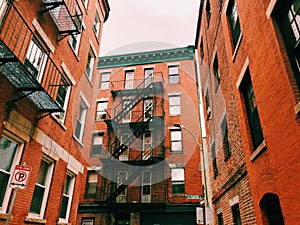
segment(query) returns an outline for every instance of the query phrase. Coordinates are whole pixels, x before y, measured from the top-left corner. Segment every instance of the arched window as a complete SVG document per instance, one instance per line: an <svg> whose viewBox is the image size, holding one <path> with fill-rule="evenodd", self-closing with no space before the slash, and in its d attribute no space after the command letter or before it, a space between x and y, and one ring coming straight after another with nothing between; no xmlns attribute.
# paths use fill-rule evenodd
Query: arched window
<svg viewBox="0 0 300 225"><path fill-rule="evenodd" d="M284 225L284 222L280 204L279 199L277 195L272 193L268 193L264 195L260 202L260 206L262 210L263 214L263 218L264 224L269 225Z"/></svg>

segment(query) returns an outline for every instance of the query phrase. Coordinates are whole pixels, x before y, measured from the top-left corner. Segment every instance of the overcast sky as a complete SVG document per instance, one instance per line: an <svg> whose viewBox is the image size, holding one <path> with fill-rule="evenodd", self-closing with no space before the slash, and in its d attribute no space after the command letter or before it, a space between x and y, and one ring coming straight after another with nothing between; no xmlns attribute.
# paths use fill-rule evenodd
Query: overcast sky
<svg viewBox="0 0 300 225"><path fill-rule="evenodd" d="M103 30L100 52L100 56L128 53L132 52L154 50L168 48L185 47L188 45L194 45L199 6L200 0L109 0L110 8L111 10L107 21L105 22Z"/></svg>

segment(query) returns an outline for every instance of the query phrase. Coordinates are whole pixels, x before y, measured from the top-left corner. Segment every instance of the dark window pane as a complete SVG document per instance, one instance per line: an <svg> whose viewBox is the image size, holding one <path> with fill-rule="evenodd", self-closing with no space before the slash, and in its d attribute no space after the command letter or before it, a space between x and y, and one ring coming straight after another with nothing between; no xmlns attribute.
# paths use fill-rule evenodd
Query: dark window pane
<svg viewBox="0 0 300 225"><path fill-rule="evenodd" d="M67 210L69 198L68 196L63 196L62 203L61 202L60 216L58 217L65 219L66 217Z"/></svg>
<svg viewBox="0 0 300 225"><path fill-rule="evenodd" d="M9 180L9 175L7 174L3 174L5 173L0 172L0 185L1 183L0 188L0 207L2 206L4 197L5 195L7 185Z"/></svg>
<svg viewBox="0 0 300 225"><path fill-rule="evenodd" d="M36 184L32 200L30 209L30 213L32 213L39 214L40 212L41 207L43 199L44 193L44 188L37 185Z"/></svg>

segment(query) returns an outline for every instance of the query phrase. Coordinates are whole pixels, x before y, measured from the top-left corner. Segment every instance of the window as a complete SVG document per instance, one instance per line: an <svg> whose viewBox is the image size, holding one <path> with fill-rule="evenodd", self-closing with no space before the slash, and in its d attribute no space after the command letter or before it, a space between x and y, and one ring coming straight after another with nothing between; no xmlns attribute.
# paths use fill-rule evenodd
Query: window
<svg viewBox="0 0 300 225"><path fill-rule="evenodd" d="M218 60L217 54L216 52L215 57L213 63L213 70L216 82L215 84L216 90L218 89L220 82L220 74Z"/></svg>
<svg viewBox="0 0 300 225"><path fill-rule="evenodd" d="M145 68L144 71L145 85L143 86L148 87L151 83L152 85L153 80L153 76L154 78L153 73L154 69L152 68Z"/></svg>
<svg viewBox="0 0 300 225"><path fill-rule="evenodd" d="M103 147L102 145L103 143L103 139L104 133L99 132L95 132L94 134L93 132L92 141L92 145L90 153L91 158L92 157L99 157L101 155Z"/></svg>
<svg viewBox="0 0 300 225"><path fill-rule="evenodd" d="M236 204L232 206L231 207L233 219L233 224L236 225L242 225L242 223L240 213L239 204Z"/></svg>
<svg viewBox="0 0 300 225"><path fill-rule="evenodd" d="M69 43L72 49L76 55L78 55L79 47L81 38L81 34L82 33L78 34L71 33L70 36Z"/></svg>
<svg viewBox="0 0 300 225"><path fill-rule="evenodd" d="M98 13L97 11L94 19L94 22L93 29L95 36L96 34L97 39L99 37L100 25L101 25L100 18Z"/></svg>
<svg viewBox="0 0 300 225"><path fill-rule="evenodd" d="M217 215L218 225L224 225L223 217L222 212L218 214Z"/></svg>
<svg viewBox="0 0 300 225"><path fill-rule="evenodd" d="M67 109L68 103L69 100L71 87L69 86L60 85L58 88L58 92L57 94L56 101L64 111L63 112L55 113L54 114L57 118L63 121L65 117L65 113Z"/></svg>
<svg viewBox="0 0 300 225"><path fill-rule="evenodd" d="M182 148L182 134L181 130L171 130L170 135L171 133L171 152L175 153L177 152L182 153L183 149Z"/></svg>
<svg viewBox="0 0 300 225"><path fill-rule="evenodd" d="M244 102L247 114L248 121L250 129L251 137L254 149L256 149L262 142L264 140L260 121L255 97L251 79L250 77L250 73L249 69L247 69L243 80L241 85L241 89L242 95L244 99Z"/></svg>
<svg viewBox="0 0 300 225"><path fill-rule="evenodd" d="M92 77L94 69L95 57L92 50L90 50L88 54L87 63L85 73L89 80L90 81L92 81Z"/></svg>
<svg viewBox="0 0 300 225"><path fill-rule="evenodd" d="M179 81L179 66L177 65L172 65L174 66L170 66L168 67L169 73L169 83L178 83Z"/></svg>
<svg viewBox="0 0 300 225"><path fill-rule="evenodd" d="M83 100L84 99L81 99L78 116L76 123L75 134L74 134L78 141L80 142L82 141L84 128L85 122L87 111L87 106Z"/></svg>
<svg viewBox="0 0 300 225"><path fill-rule="evenodd" d="M227 14L230 26L232 38L232 40L234 48L237 46L241 33L240 24L239 20L238 11L237 7L236 2L235 0L230 0L230 1L228 5L228 9Z"/></svg>
<svg viewBox="0 0 300 225"><path fill-rule="evenodd" d="M109 89L110 81L110 77L111 73L109 72L104 72L102 73L101 74L100 85L100 89Z"/></svg>
<svg viewBox="0 0 300 225"><path fill-rule="evenodd" d="M0 138L0 192L0 212L6 212L6 209L9 203L10 195L12 190L8 185L11 174L12 173L15 166L19 162L22 150L20 144L4 136Z"/></svg>
<svg viewBox="0 0 300 225"><path fill-rule="evenodd" d="M95 171L88 171L87 176L86 190L85 197L96 197L97 191L98 177L98 173Z"/></svg>
<svg viewBox="0 0 300 225"><path fill-rule="evenodd" d="M81 225L94 225L94 219L88 218L84 218L83 220L82 218L82 222Z"/></svg>
<svg viewBox="0 0 300 225"><path fill-rule="evenodd" d="M36 41L31 40L24 64L28 71L40 82L41 82L44 71L48 57L44 50L38 45Z"/></svg>
<svg viewBox="0 0 300 225"><path fill-rule="evenodd" d="M170 95L169 98L169 114L172 115L180 115L181 113L181 112L180 95Z"/></svg>
<svg viewBox="0 0 300 225"><path fill-rule="evenodd" d="M211 11L210 0L207 0L206 5L206 15L207 23L207 27L209 27L210 20L211 16Z"/></svg>
<svg viewBox="0 0 300 225"><path fill-rule="evenodd" d="M131 122L132 116L132 100L130 95L128 98L127 96L127 98L123 100L122 104L123 106L122 111L123 109L123 116L122 121L123 123L127 123Z"/></svg>
<svg viewBox="0 0 300 225"><path fill-rule="evenodd" d="M30 209L30 216L39 218L43 218L47 203L51 180L52 175L54 166L54 164L52 160L44 156L42 160L40 165L38 174L32 199Z"/></svg>
<svg viewBox="0 0 300 225"><path fill-rule="evenodd" d="M144 203L150 203L151 201L151 171L149 170L144 170L142 174L142 185L141 189L142 193L141 192L142 196L141 202Z"/></svg>
<svg viewBox="0 0 300 225"><path fill-rule="evenodd" d="M230 158L231 152L230 145L228 135L228 128L226 118L226 117L225 115L221 123L221 128L223 140L222 146L223 146L224 155L225 161L229 156Z"/></svg>
<svg viewBox="0 0 300 225"><path fill-rule="evenodd" d="M143 135L143 141L142 158L144 160L146 160L150 158L152 151L152 139L151 132L145 132Z"/></svg>
<svg viewBox="0 0 300 225"><path fill-rule="evenodd" d="M217 162L216 153L215 146L215 142L213 142L211 146L211 153L213 168L214 178L218 176L218 171Z"/></svg>
<svg viewBox="0 0 300 225"><path fill-rule="evenodd" d="M133 89L134 85L134 70L129 70L125 71L125 89Z"/></svg>
<svg viewBox="0 0 300 225"><path fill-rule="evenodd" d="M129 150L128 143L127 143L130 138L131 133L121 133L120 136L120 145L124 145L124 147L122 147L122 151L123 151L119 157L119 160L122 161L127 161L129 158Z"/></svg>
<svg viewBox="0 0 300 225"><path fill-rule="evenodd" d="M293 0L291 1L283 1L278 7L278 9L275 15L276 20L278 23L282 37L284 41L286 49L294 74L295 79L298 86L298 90L300 90L300 7L299 0Z"/></svg>
<svg viewBox="0 0 300 225"><path fill-rule="evenodd" d="M172 182L172 194L184 194L185 192L185 183L184 168L171 168L171 172L172 178L171 176Z"/></svg>
<svg viewBox="0 0 300 225"><path fill-rule="evenodd" d="M277 195L272 193L268 193L264 195L260 202L260 206L263 212L263 218L264 224L273 225L284 225L284 219L283 217L279 199Z"/></svg>
<svg viewBox="0 0 300 225"><path fill-rule="evenodd" d="M210 99L209 95L208 90L206 90L205 99L206 110L207 118L205 119L209 120L211 113L210 103Z"/></svg>
<svg viewBox="0 0 300 225"><path fill-rule="evenodd" d="M144 99L144 121L146 121L152 117L153 115L153 101L150 97L149 99Z"/></svg>
<svg viewBox="0 0 300 225"><path fill-rule="evenodd" d="M67 222L69 218L71 205L73 194L75 180L75 176L72 172L68 171L66 175L66 179L64 187L63 194L61 202L60 212L59 219L63 221L61 222Z"/></svg>
<svg viewBox="0 0 300 225"><path fill-rule="evenodd" d="M96 120L96 121L100 121L104 119L106 119L106 114L107 114L106 112L108 101L98 101L97 104Z"/></svg>
<svg viewBox="0 0 300 225"><path fill-rule="evenodd" d="M126 181L128 176L128 172L126 171L118 171L118 175L117 186L120 187L122 185L126 185ZM126 188L117 196L116 201L116 202L121 203L125 203L126 201L126 196L127 190Z"/></svg>

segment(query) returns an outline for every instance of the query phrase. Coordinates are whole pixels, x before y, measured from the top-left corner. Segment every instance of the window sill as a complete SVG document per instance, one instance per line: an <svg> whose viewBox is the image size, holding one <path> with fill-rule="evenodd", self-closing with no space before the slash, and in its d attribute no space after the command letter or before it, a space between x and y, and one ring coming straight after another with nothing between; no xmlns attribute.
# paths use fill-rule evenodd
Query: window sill
<svg viewBox="0 0 300 225"><path fill-rule="evenodd" d="M300 102L298 102L295 106L294 108L295 112L296 115L300 116Z"/></svg>
<svg viewBox="0 0 300 225"><path fill-rule="evenodd" d="M183 154L183 151L171 151L170 154Z"/></svg>
<svg viewBox="0 0 300 225"><path fill-rule="evenodd" d="M73 137L82 148L84 147L84 144L79 140L78 139L73 133Z"/></svg>
<svg viewBox="0 0 300 225"><path fill-rule="evenodd" d="M238 40L237 45L235 47L234 54L233 52L232 62L234 62L239 48L240 46L243 35L242 33L241 33Z"/></svg>
<svg viewBox="0 0 300 225"><path fill-rule="evenodd" d="M57 225L71 225L71 223L60 221L59 222L58 220Z"/></svg>
<svg viewBox="0 0 300 225"><path fill-rule="evenodd" d="M46 219L35 218L33 217L28 216L26 217L25 218L25 222L34 223L42 224L46 224L47 220L46 222Z"/></svg>
<svg viewBox="0 0 300 225"><path fill-rule="evenodd" d="M171 197L186 197L185 193L177 193L179 194L176 193L171 195L173 196Z"/></svg>
<svg viewBox="0 0 300 225"><path fill-rule="evenodd" d="M55 121L56 122L65 130L67 130L66 126L63 124L62 119L56 118L58 117L54 114L51 114L51 116Z"/></svg>
<svg viewBox="0 0 300 225"><path fill-rule="evenodd" d="M252 162L260 155L261 155L262 152L263 154L264 149L265 151L267 146L266 145L265 140L262 141L262 142L251 155L250 157L250 161Z"/></svg>
<svg viewBox="0 0 300 225"><path fill-rule="evenodd" d="M8 214L0 212L0 220L6 220L8 216Z"/></svg>

